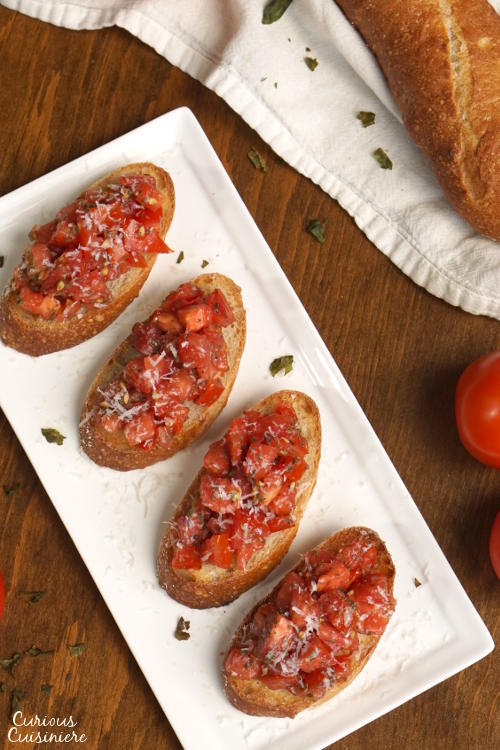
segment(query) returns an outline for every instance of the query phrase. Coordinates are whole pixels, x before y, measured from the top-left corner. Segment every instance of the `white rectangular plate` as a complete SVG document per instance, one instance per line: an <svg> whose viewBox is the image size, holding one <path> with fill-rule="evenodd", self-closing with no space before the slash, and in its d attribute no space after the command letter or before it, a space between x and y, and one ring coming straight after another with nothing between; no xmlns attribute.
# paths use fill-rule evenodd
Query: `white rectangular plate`
<svg viewBox="0 0 500 750"><path fill-rule="evenodd" d="M43 223L91 182L117 166L136 161L152 161L170 171L175 185L177 208L167 239L175 254L160 257L138 299L104 332L79 347L35 359L1 346L0 403L153 690L186 750L230 748L308 750L324 747L485 656L493 647L492 639L455 576L328 351L233 186L193 114L184 108L163 116L0 199L0 235L6 260L0 281L6 283L20 258L30 226ZM303 390L317 401L323 424L323 452L317 483L297 537L282 565L266 580L228 607L205 611L191 611L170 599L159 587L155 573L156 550L166 521L197 471L205 449L242 409L280 387ZM336 530L348 525L369 525L383 537L396 563L397 610L372 659L354 683L329 703L291 720L249 717L233 708L224 697L219 676L220 655L243 615L305 551ZM96 370L138 319L144 319L171 289L200 273L202 259L210 262L206 269L230 275L241 287L247 312L247 343L236 383L228 405L201 442L169 460L144 470L124 474L95 466L79 449L78 424L82 400ZM292 374L272 378L267 367L275 356L294 353L295 363ZM172 636L180 614L191 621L191 639L181 643ZM45 442L40 428L53 426L67 436L62 447ZM183 264L175 264L180 250L186 255Z"/></svg>

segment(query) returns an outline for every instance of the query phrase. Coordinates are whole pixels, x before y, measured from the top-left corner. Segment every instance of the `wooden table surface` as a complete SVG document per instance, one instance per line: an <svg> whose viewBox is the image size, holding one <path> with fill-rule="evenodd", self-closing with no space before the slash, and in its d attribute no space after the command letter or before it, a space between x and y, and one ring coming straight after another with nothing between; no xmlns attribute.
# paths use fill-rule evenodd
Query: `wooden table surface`
<svg viewBox="0 0 500 750"><path fill-rule="evenodd" d="M500 502L498 472L480 465L467 455L457 439L453 410L454 388L460 372L474 357L499 347L499 322L482 317L475 317L445 304L414 284L365 238L349 216L316 186L283 163L223 101L127 33L115 27L95 32L61 30L0 7L0 194L4 194L177 106L186 105L194 111L238 190L343 373L444 552L495 640L500 634L500 584L491 569L487 552L489 531ZM88 737L85 748L172 750L180 745L3 414L0 418L0 485L21 486L7 496L0 488L0 564L6 584L6 608L0 628L0 658L31 646L57 648L54 655L21 660L12 675L0 668L0 680L7 688L0 692L0 747L8 748L9 707L13 687L24 690L24 714L74 717ZM455 750L491 750L500 746L499 651L335 744L336 750L449 748ZM328 217L327 242L322 246L303 230L307 217ZM269 173L256 172L245 155L255 145L268 160ZM62 645L82 641L90 645L84 655L74 659ZM45 590L44 598L31 605L20 591ZM54 685L49 696L40 690L43 683Z"/></svg>

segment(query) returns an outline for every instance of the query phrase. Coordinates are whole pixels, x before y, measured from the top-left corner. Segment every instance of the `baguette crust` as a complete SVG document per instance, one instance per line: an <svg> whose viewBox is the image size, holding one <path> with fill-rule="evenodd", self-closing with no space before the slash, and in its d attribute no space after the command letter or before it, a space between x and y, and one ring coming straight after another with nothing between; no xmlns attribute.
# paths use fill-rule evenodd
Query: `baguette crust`
<svg viewBox="0 0 500 750"><path fill-rule="evenodd" d="M101 309L87 308L82 315L76 315L64 321L47 320L25 312L17 302L17 294L7 287L0 301L0 337L5 344L17 350L34 356L38 356L72 347L94 336L108 326L133 300L137 296L148 277L156 260L156 254L145 255L146 266L134 268L108 284L113 294L110 304ZM173 218L175 203L174 187L168 172L151 163L137 163L120 167L89 186L87 190L108 185L124 174L146 174L155 178L157 188L165 198L163 213L159 235L164 238Z"/></svg>
<svg viewBox="0 0 500 750"><path fill-rule="evenodd" d="M101 426L94 423L89 417L95 405L102 399L97 390L118 377L128 361L140 353L132 346L131 335L120 344L103 367L98 372L87 394L82 412L80 427L80 436L82 448L95 463L122 471L143 468L170 457L197 439L212 423L226 404L237 374L246 336L246 317L240 289L229 277L214 273L201 275L192 281L206 294L219 288L223 292L235 316L235 322L222 329L227 351L228 369L221 378L224 388L220 396L212 405L205 407L191 404L190 413L180 432L175 435L168 447L156 445L150 451L145 451L138 447L130 446L122 433L109 433Z"/></svg>
<svg viewBox="0 0 500 750"><path fill-rule="evenodd" d="M198 473L175 512L162 540L157 559L157 572L160 584L172 598L190 607L199 609L220 606L229 603L266 576L277 566L288 550L295 537L309 498L315 486L321 451L321 423L318 409L313 400L302 392L285 390L274 393L249 408L263 413L272 412L279 401L286 401L292 404L296 412L301 430L308 443L307 469L300 481L294 514L295 524L289 528L269 535L262 549L255 552L245 570L223 569L207 563L199 570L172 569L172 563L176 542L175 522L180 516L185 515L198 491L202 471Z"/></svg>
<svg viewBox="0 0 500 750"><path fill-rule="evenodd" d="M359 645L351 658L352 671L347 679L340 677L320 700L306 695L294 695L289 691L284 689L272 690L258 679L244 679L231 676L223 666L222 677L225 692L231 703L241 711L253 715L294 718L301 711L321 704L329 700L350 684L363 668L372 654L379 641L381 636L359 634ZM395 568L391 557L385 545L376 532L366 527L352 527L341 530L317 546L315 550L324 549L334 552L354 542L362 536L367 542L375 545L378 552L377 562L371 572L386 575L388 579L390 596L392 596L395 573ZM251 609L238 628L230 644L223 661L224 666L229 652L240 645L245 626L249 623L258 608L272 599L282 582L283 578L268 595ZM299 569L303 561L300 561L293 570Z"/></svg>
<svg viewBox="0 0 500 750"><path fill-rule="evenodd" d="M429 158L439 181L451 205L479 232L500 241L500 17L486 0L421 0L417 3L400 0L336 0L347 17L358 29L378 59L410 133Z"/></svg>

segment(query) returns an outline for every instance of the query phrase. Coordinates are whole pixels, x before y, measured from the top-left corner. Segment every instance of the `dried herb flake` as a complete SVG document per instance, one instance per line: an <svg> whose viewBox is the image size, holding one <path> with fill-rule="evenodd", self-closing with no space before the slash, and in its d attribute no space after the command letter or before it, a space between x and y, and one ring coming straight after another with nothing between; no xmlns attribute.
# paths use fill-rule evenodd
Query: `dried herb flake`
<svg viewBox="0 0 500 750"><path fill-rule="evenodd" d="M53 685L49 684L42 684L41 687L41 692L42 692L47 695L50 695L51 691L52 691Z"/></svg>
<svg viewBox="0 0 500 750"><path fill-rule="evenodd" d="M382 169L388 169L392 170L393 164L386 152L381 148L377 148L373 154L374 157L379 164Z"/></svg>
<svg viewBox="0 0 500 750"><path fill-rule="evenodd" d="M178 640L186 640L190 638L189 630L190 628L190 621L185 619L181 616L178 620L174 634L174 637Z"/></svg>
<svg viewBox="0 0 500 750"><path fill-rule="evenodd" d="M26 655L33 656L46 655L53 654L55 650L47 650L45 651L41 649L34 645L32 645L29 649L24 652Z"/></svg>
<svg viewBox="0 0 500 750"><path fill-rule="evenodd" d="M367 111L361 111L357 113L357 118L361 123L364 128L368 127L374 124L376 116L375 113Z"/></svg>
<svg viewBox="0 0 500 750"><path fill-rule="evenodd" d="M252 147L247 155L249 159L255 168L259 170L264 172L264 173L268 171L267 163L264 158L258 150L254 147Z"/></svg>
<svg viewBox="0 0 500 750"><path fill-rule="evenodd" d="M306 229L309 233L313 235L316 240L322 244L324 244L326 240L325 231L325 227L326 221L322 222L318 219L313 219L308 222Z"/></svg>
<svg viewBox="0 0 500 750"><path fill-rule="evenodd" d="M6 693L7 689L7 687L6 683L2 682L0 682L0 692L5 693Z"/></svg>
<svg viewBox="0 0 500 750"><path fill-rule="evenodd" d="M20 482L18 482L12 485L8 485L4 484L3 486L3 490L5 495L8 496L20 488L21 486Z"/></svg>
<svg viewBox="0 0 500 750"><path fill-rule="evenodd" d="M4 265L4 256L2 255L0 255L0 267L1 269Z"/></svg>
<svg viewBox="0 0 500 750"><path fill-rule="evenodd" d="M286 375L290 373L293 369L293 355L284 355L273 360L269 366L270 373L274 377L283 370L283 374Z"/></svg>
<svg viewBox="0 0 500 750"><path fill-rule="evenodd" d="M4 658L0 659L0 666L12 675L14 666L16 665L21 658L21 653L16 652L9 658Z"/></svg>
<svg viewBox="0 0 500 750"><path fill-rule="evenodd" d="M420 587L422 585L421 581L417 578L415 576L414 580L414 584L416 588Z"/></svg>
<svg viewBox="0 0 500 750"><path fill-rule="evenodd" d="M60 433L57 429L53 428L41 428L42 434L49 443L55 443L58 445L62 445L66 437Z"/></svg>
<svg viewBox="0 0 500 750"><path fill-rule="evenodd" d="M21 689L16 687L12 690L11 697L11 704L10 719L13 724L14 722L14 717L15 713L21 709L20 701L26 699L26 693Z"/></svg>
<svg viewBox="0 0 500 750"><path fill-rule="evenodd" d="M209 265L209 261L205 259L203 259L201 264L201 268L204 268Z"/></svg>
<svg viewBox="0 0 500 750"><path fill-rule="evenodd" d="M318 65L319 64L317 58L305 57L304 60L306 64L311 71L314 71Z"/></svg>
<svg viewBox="0 0 500 750"><path fill-rule="evenodd" d="M24 596L29 597L28 602L30 604L35 604L39 602L43 597L45 593L44 591L21 591L18 596Z"/></svg>
<svg viewBox="0 0 500 750"><path fill-rule="evenodd" d="M176 261L177 264L179 264L184 260L185 254L184 256L184 251L180 251Z"/></svg>
<svg viewBox="0 0 500 750"><path fill-rule="evenodd" d="M263 12L262 23L265 24L271 24L279 20L288 8L292 1L293 0L270 0L264 8Z"/></svg>
<svg viewBox="0 0 500 750"><path fill-rule="evenodd" d="M72 657L73 656L79 656L84 653L87 647L85 643L78 643L80 644L68 645L68 649Z"/></svg>

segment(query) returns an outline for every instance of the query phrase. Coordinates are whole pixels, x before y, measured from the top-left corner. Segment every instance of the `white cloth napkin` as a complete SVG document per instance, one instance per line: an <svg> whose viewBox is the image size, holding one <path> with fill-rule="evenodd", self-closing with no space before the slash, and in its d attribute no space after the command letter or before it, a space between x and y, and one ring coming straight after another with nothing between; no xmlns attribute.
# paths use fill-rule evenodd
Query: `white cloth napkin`
<svg viewBox="0 0 500 750"><path fill-rule="evenodd" d="M449 206L423 155L408 136L380 69L354 28L349 24L333 0L294 0L281 19L272 25L261 24L263 6L267 0L43 0L0 0L3 5L49 22L74 29L93 29L118 24L154 48L158 53L220 95L284 160L323 188L347 210L368 238L414 281L433 294L472 313L488 315L500 319L500 244L476 234ZM393 171L381 169L372 153L381 146L393 161ZM376 112L376 123L364 129L355 115L361 110ZM303 60L307 55L319 61L313 72ZM500 0L489 0L496 10L500 10Z"/></svg>

